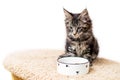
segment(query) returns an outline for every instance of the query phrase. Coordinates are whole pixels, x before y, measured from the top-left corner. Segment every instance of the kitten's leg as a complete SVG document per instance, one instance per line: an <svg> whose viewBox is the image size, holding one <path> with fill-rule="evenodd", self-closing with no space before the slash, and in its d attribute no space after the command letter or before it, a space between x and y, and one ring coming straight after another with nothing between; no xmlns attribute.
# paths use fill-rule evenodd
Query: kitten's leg
<svg viewBox="0 0 120 80"><path fill-rule="evenodd" d="M92 43L93 43L92 47L88 50L91 50L87 53L89 53L88 57L88 61L89 59L91 66L93 62L96 58L97 58L99 50L99 47L96 39L94 38Z"/></svg>
<svg viewBox="0 0 120 80"><path fill-rule="evenodd" d="M90 61L90 65L91 67L93 62L96 58L97 56L94 52L92 55L88 53L86 54L84 54L83 57L87 59L88 59L89 63Z"/></svg>
<svg viewBox="0 0 120 80"><path fill-rule="evenodd" d="M83 58L87 59L90 63L90 66L92 66L93 59L92 59L90 54L85 54L84 53Z"/></svg>
<svg viewBox="0 0 120 80"><path fill-rule="evenodd" d="M93 42L94 41L93 43L92 41L93 45L87 48L84 52L82 56L83 57L89 60L91 67L93 62L96 58L97 58L99 49L98 48L98 44L96 40L94 38Z"/></svg>
<svg viewBox="0 0 120 80"><path fill-rule="evenodd" d="M84 50L81 57L85 58L86 59L90 62L90 66L92 66L92 61L93 61L90 54L91 50L90 52L91 49L89 48L85 50Z"/></svg>
<svg viewBox="0 0 120 80"><path fill-rule="evenodd" d="M73 53L70 52L63 54L58 57L58 59L65 57L73 57L77 56Z"/></svg>

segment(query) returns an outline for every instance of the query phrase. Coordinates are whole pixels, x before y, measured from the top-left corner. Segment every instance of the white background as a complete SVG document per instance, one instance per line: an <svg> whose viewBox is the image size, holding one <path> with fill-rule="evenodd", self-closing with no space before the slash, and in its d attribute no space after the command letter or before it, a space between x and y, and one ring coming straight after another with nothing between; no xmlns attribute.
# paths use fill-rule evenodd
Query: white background
<svg viewBox="0 0 120 80"><path fill-rule="evenodd" d="M79 13L80 12L85 8L87 7L88 10L91 18L93 22L93 31L99 42L100 47L100 51L99 56L120 62L120 35L119 37L120 31L120 4L119 0L0 0L0 80L11 80L9 73L3 68L2 63L4 59L4 57L10 53L17 51L35 49L47 48L54 49L59 49L64 50L65 38L66 34L65 36L64 16L62 7L63 8L64 7L71 12L75 13Z"/></svg>

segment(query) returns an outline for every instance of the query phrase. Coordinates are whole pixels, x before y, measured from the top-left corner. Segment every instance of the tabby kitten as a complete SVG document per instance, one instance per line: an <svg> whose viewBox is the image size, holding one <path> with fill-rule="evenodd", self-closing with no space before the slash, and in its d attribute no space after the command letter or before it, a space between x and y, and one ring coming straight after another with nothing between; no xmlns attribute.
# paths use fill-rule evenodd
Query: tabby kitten
<svg viewBox="0 0 120 80"><path fill-rule="evenodd" d="M59 56L59 58L66 57L82 57L88 59L90 63L91 66L93 61L94 60L95 60L98 55L99 49L99 47L97 41L94 36L92 30L92 23L88 13L87 9L84 9L81 13L77 14L75 14L71 13L64 9L65 17L66 17L65 21L66 29L67 36L66 39L65 54Z"/></svg>

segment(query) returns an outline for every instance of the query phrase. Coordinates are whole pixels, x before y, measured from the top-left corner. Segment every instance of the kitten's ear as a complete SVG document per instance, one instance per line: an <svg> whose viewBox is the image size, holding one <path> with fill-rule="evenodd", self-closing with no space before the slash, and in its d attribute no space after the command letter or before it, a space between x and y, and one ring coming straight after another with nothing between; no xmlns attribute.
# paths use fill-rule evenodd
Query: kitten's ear
<svg viewBox="0 0 120 80"><path fill-rule="evenodd" d="M85 9L81 12L81 16L85 16L88 15L88 11L89 10Z"/></svg>
<svg viewBox="0 0 120 80"><path fill-rule="evenodd" d="M66 18L71 19L72 18L72 14L70 12L63 8L64 12Z"/></svg>
<svg viewBox="0 0 120 80"><path fill-rule="evenodd" d="M80 17L80 18L83 22L87 22L91 20L90 19L89 14L87 9L85 9L81 12Z"/></svg>

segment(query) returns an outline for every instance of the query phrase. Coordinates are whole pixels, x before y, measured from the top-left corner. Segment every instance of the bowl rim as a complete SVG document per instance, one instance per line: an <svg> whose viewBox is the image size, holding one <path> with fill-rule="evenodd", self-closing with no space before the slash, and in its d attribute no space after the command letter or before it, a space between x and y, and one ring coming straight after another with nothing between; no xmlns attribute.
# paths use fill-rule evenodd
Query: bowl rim
<svg viewBox="0 0 120 80"><path fill-rule="evenodd" d="M66 63L66 62L63 62L59 60L62 59L62 58L57 59L57 61L58 63L62 63L62 64L68 64L68 65L82 65L82 64L86 64L90 62L86 58L87 62L83 62L83 63ZM74 57L74 58L82 58L82 59L86 59L81 57ZM71 58L71 57L63 57L63 58ZM73 57L72 58L73 58Z"/></svg>

